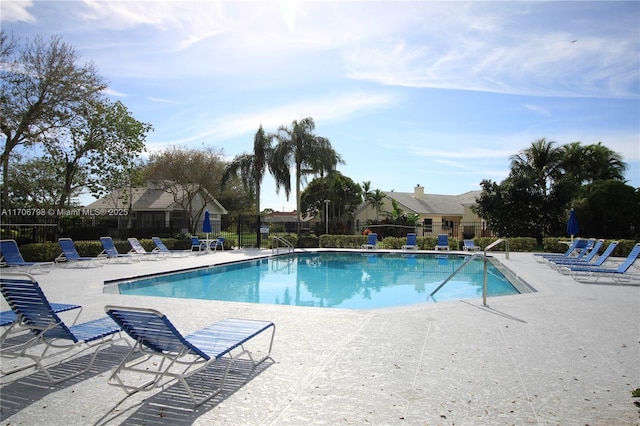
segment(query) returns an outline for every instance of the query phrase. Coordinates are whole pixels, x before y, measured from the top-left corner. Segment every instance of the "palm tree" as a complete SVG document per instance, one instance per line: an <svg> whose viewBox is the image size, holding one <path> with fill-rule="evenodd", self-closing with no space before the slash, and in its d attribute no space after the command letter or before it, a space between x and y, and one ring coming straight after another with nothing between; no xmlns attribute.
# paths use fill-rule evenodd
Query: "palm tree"
<svg viewBox="0 0 640 426"><path fill-rule="evenodd" d="M239 174L244 186L250 193L255 195L256 216L260 216L260 202L261 184L265 174L266 170L270 165L273 151L272 142L274 135L265 133L261 124L254 137L254 141L253 154L244 153L237 156L227 166L224 171L221 181L223 185L228 182L231 176Z"/></svg>
<svg viewBox="0 0 640 426"><path fill-rule="evenodd" d="M547 196L553 184L561 175L561 168L562 154L560 150L554 146L555 142L543 138L532 143L530 147L511 157L512 174L516 175L525 176L533 180L535 187L542 195Z"/></svg>
<svg viewBox="0 0 640 426"><path fill-rule="evenodd" d="M371 195L371 182L369 181L363 181L361 185L363 192L363 198L364 202L368 203ZM365 222L368 218L368 210L365 210Z"/></svg>
<svg viewBox="0 0 640 426"><path fill-rule="evenodd" d="M375 210L376 214L376 222L379 222L379 215L381 207L383 206L385 196L384 192L379 189L374 190L376 191L370 192L366 200L369 205Z"/></svg>
<svg viewBox="0 0 640 426"><path fill-rule="evenodd" d="M627 167L619 154L604 146L599 141L597 144L584 146L579 142L574 142L561 147L563 156L562 166L566 174L574 179L578 186L587 183L591 183L598 180L624 180L624 173Z"/></svg>
<svg viewBox="0 0 640 426"><path fill-rule="evenodd" d="M290 172L291 166L295 167L295 180L297 215L297 229L299 235L301 216L300 208L301 204L301 190L302 180L308 175L318 175L323 176L335 168L338 163L343 164L345 163L332 147L328 139L314 134L315 124L312 118L308 117L299 121L293 120L291 127L280 126L277 134L278 144L275 148L271 170L276 182L276 192L283 188L288 199L291 193Z"/></svg>
<svg viewBox="0 0 640 426"><path fill-rule="evenodd" d="M585 147L586 167L589 174L588 179L591 183L597 180L615 180L624 181L624 173L627 168L627 164L622 161L622 157L599 142L596 144L589 145Z"/></svg>

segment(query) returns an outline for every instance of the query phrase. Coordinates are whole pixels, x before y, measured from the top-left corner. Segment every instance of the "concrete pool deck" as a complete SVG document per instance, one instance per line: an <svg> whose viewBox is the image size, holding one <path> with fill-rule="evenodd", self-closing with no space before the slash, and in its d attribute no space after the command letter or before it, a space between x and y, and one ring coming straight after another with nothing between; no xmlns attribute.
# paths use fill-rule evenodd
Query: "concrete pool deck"
<svg viewBox="0 0 640 426"><path fill-rule="evenodd" d="M102 351L91 371L57 385L49 385L42 374L31 370L4 377L0 389L0 417L2 425L109 425L124 424L267 425L334 424L357 425L472 425L481 424L640 425L640 416L630 391L640 387L640 285L582 284L537 262L531 253L492 254L536 289L536 293L489 298L487 307L483 306L481 298L365 311L103 294L104 281L269 255L271 250L236 250L129 264L111 264L95 269L56 268L49 274L35 276L50 301L83 305L80 322L104 316L104 304L115 304L155 308L165 313L182 333L188 334L223 318L234 317L271 320L277 327L271 361L265 362L244 385L241 362L235 380L230 380L221 394L192 412L183 400L179 384L127 397L121 389L107 385L108 370L125 356L118 346ZM204 379L216 381L218 373L213 369ZM63 364L72 367L79 359Z"/></svg>

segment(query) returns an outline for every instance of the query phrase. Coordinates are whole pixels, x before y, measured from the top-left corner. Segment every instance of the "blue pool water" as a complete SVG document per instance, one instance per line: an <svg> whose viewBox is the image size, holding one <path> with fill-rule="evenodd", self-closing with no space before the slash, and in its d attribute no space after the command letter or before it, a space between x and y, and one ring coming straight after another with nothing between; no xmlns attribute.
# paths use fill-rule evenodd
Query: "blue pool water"
<svg viewBox="0 0 640 426"><path fill-rule="evenodd" d="M273 304L358 309L369 309L448 300L456 300L482 297L484 269L482 260L472 260L430 299L429 294L464 261L465 257L460 255L409 254L393 253L313 252L271 257L213 267L122 282L108 287L105 291L123 294ZM488 296L520 294L515 287L492 263L488 261Z"/></svg>

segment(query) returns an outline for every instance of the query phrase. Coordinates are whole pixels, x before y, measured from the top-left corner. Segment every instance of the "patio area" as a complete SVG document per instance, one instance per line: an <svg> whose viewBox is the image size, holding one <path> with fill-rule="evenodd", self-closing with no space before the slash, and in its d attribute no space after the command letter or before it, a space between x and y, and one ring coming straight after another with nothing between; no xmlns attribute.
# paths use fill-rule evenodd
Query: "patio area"
<svg viewBox="0 0 640 426"><path fill-rule="evenodd" d="M155 308L166 314L183 334L188 334L221 319L232 317L274 321L277 327L271 361L264 362L245 384L245 365L239 361L222 393L192 412L179 384L127 397L121 389L107 385L108 371L125 356L126 346L113 347L101 352L91 371L57 385L49 385L42 374L31 370L4 377L0 389L0 419L2 425L117 425L122 424L267 425L334 424L357 425L464 425L487 424L639 425L639 409L630 391L640 387L640 285L581 284L535 261L531 253L492 254L538 291L530 294L490 298L484 307L481 298L366 311L103 294L104 281L270 255L271 251L246 249L128 264L111 264L94 269L56 268L49 274L35 276L50 301L82 304L81 322L104 316L104 305L111 304ZM202 375L205 382L219 380L220 372L215 366ZM80 358L68 362L69 367L84 360ZM2 310L8 309L3 299Z"/></svg>

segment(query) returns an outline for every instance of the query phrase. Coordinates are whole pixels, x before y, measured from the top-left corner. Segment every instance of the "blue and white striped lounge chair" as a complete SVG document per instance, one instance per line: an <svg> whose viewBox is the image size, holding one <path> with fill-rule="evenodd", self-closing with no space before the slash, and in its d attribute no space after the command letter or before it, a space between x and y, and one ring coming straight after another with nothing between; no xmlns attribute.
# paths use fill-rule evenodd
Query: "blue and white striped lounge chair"
<svg viewBox="0 0 640 426"><path fill-rule="evenodd" d="M15 345L3 345L0 349L0 357L11 359L27 359L33 362L28 365L18 367L5 373L7 374L33 367L43 372L51 383L58 383L86 372L91 368L98 352L115 342L119 336L121 329L111 318L106 317L78 324L68 325L60 318L33 277L27 274L3 274L0 278L0 291L18 319L16 328L30 331L35 337ZM70 372L65 366L63 377L55 378L51 372L51 368L65 362L66 358L61 359L61 355L74 350L73 357L92 348L94 352L86 368ZM54 363L44 363L53 357Z"/></svg>
<svg viewBox="0 0 640 426"><path fill-rule="evenodd" d="M576 258L581 255L584 256L591 245L592 246L595 240L591 239L587 240L579 238L576 238L569 246L565 253L534 253L535 258L539 263L543 263L547 260L564 259Z"/></svg>
<svg viewBox="0 0 640 426"><path fill-rule="evenodd" d="M481 247L475 245L475 243L473 239L464 239L463 242L463 250L466 251L480 251Z"/></svg>
<svg viewBox="0 0 640 426"><path fill-rule="evenodd" d="M169 250L159 237L155 236L152 239L152 240L156 246L153 251L155 252L159 252L167 256L176 257L182 257L191 254L191 250Z"/></svg>
<svg viewBox="0 0 640 426"><path fill-rule="evenodd" d="M61 248L62 252L55 260L56 263L65 266L99 267L103 266L106 262L106 258L101 256L99 257L80 257L71 238L60 238L58 241Z"/></svg>
<svg viewBox="0 0 640 426"><path fill-rule="evenodd" d="M128 241L132 248L129 254L138 255L141 259L150 260L158 260L161 258L166 257L166 254L159 252L153 252L155 251L147 252L136 237L129 237Z"/></svg>
<svg viewBox="0 0 640 426"><path fill-rule="evenodd" d="M133 260L139 260L139 256L134 256L128 253L119 253L111 237L101 237L100 241L103 247L103 252L99 255L105 256L108 262L112 261L116 262L125 263L129 262Z"/></svg>
<svg viewBox="0 0 640 426"><path fill-rule="evenodd" d="M0 347L5 346L5 342L11 337L24 331L24 327L20 327L20 323L18 320L18 315L12 310L0 312L0 327L7 327L0 336ZM51 303L51 308L55 313L59 313L77 310L73 323L74 325L83 309L80 305L71 304ZM3 369L1 374L5 374Z"/></svg>
<svg viewBox="0 0 640 426"><path fill-rule="evenodd" d="M435 245L435 250L449 250L448 235L444 234L439 234L437 238L436 247Z"/></svg>
<svg viewBox="0 0 640 426"><path fill-rule="evenodd" d="M113 371L109 379L109 384L122 388L128 394L160 387L177 380L183 385L195 407L215 396L224 386L231 364L240 357L246 355L253 365L252 371L270 356L276 327L272 322L240 319L228 319L222 320L184 337L163 313L152 309L116 306L108 306L104 309L136 343L129 353ZM227 360L224 375L219 385L198 398L186 379L208 367L218 360ZM271 335L266 334L256 340L268 339L268 352L258 360L245 346L248 342L267 330L271 330ZM141 377L150 377L146 382ZM144 357L140 358L140 352Z"/></svg>
<svg viewBox="0 0 640 426"><path fill-rule="evenodd" d="M55 264L52 262L26 262L21 254L21 253L15 240L0 240L0 259L1 257L0 266L15 267L18 272L33 273L37 272L44 273L49 273Z"/></svg>
<svg viewBox="0 0 640 426"><path fill-rule="evenodd" d="M417 245L417 234L413 233L408 233L407 235L407 239L406 244L401 247L402 250L413 249L413 250L417 250L418 246Z"/></svg>
<svg viewBox="0 0 640 426"><path fill-rule="evenodd" d="M627 283L634 284L640 284L640 270L634 264L640 255L640 243L637 243L623 262L616 268L610 268L593 266L573 265L565 265L564 268L575 280L583 282L596 282L601 279L609 279L617 283L623 284ZM636 271L630 270L633 265L637 270Z"/></svg>
<svg viewBox="0 0 640 426"><path fill-rule="evenodd" d="M377 247L377 233L369 233L367 237L367 242L360 247L363 249L376 249Z"/></svg>
<svg viewBox="0 0 640 426"><path fill-rule="evenodd" d="M600 239L591 247L588 241L585 247L589 250L582 250L575 256L569 256L565 257L564 255L558 256L547 256L542 258L546 262L578 262L588 262L592 260L596 256L604 242L604 239Z"/></svg>
<svg viewBox="0 0 640 426"><path fill-rule="evenodd" d="M14 311L10 310L0 312L0 327L10 326L16 323L18 317ZM76 309L81 309L81 305L67 304L55 303L51 303L52 310L57 313L63 312Z"/></svg>
<svg viewBox="0 0 640 426"><path fill-rule="evenodd" d="M590 251L585 256L579 255L580 256L566 258L562 257L557 259L551 258L544 259L548 265L555 269L564 265L568 265L601 266L606 260L617 245L617 242L613 242L608 246L603 255L599 256L595 262L594 261L604 243L604 239L599 239Z"/></svg>

